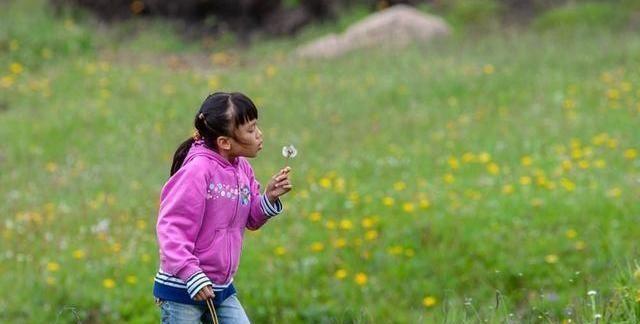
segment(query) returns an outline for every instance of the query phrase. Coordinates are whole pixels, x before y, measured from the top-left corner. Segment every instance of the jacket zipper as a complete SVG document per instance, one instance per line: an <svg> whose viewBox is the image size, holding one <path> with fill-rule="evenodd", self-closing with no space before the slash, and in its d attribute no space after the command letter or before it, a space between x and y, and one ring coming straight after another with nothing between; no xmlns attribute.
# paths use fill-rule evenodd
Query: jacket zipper
<svg viewBox="0 0 640 324"><path fill-rule="evenodd" d="M226 276L226 280L227 282L230 278L231 274L230 274L232 266L231 240L229 239L230 233L227 233L227 246L229 258L228 259L228 266ZM238 212L239 203L240 199L239 198L239 194L237 195L235 211L231 220L230 229L233 229L233 225ZM239 193L240 190L239 185L239 181L238 176L235 170L234 171L234 175L236 182L236 187Z"/></svg>

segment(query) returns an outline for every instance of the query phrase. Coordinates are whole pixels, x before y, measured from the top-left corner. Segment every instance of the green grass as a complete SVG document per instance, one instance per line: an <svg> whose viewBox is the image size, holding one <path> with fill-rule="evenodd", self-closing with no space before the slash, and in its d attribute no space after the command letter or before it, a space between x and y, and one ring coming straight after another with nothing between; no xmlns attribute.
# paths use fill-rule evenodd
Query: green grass
<svg viewBox="0 0 640 324"><path fill-rule="evenodd" d="M287 56L292 41L262 43L250 50L213 49L224 58L212 63L207 52L167 34L167 27L150 23L149 35L134 35L122 42L123 29L105 30L80 13L67 13L56 19L36 1L28 1L0 11L0 195L3 199L0 227L0 322L13 322L157 322L160 316L151 296L152 279L158 265L154 228L159 192L166 178L175 146L191 134L193 114L206 94L217 89L243 91L258 103L266 144L261 156L252 161L257 174L263 181L285 163L279 152L283 144L295 144L300 154L292 161L296 190L285 199L286 211L257 233L247 233L240 270L235 280L242 302L253 322L377 322L420 323L503 322L592 322L594 314L587 291L596 290L595 309L606 322L635 323L640 316L640 280L638 238L640 151L640 40L632 31L583 30L572 33L495 32L479 38L459 36L432 45L395 52L371 51L351 54L337 60L304 62ZM205 57L198 68L171 63L177 58Z"/></svg>

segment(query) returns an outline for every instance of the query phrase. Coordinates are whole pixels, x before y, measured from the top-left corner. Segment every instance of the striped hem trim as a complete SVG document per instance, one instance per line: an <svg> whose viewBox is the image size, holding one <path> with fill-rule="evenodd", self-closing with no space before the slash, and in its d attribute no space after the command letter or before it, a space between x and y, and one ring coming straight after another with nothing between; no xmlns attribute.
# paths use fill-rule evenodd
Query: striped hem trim
<svg viewBox="0 0 640 324"><path fill-rule="evenodd" d="M273 204L269 202L269 201L266 195L262 195L261 202L261 207L264 213L270 217L276 216L277 215L282 212L283 208L282 204L279 198Z"/></svg>
<svg viewBox="0 0 640 324"><path fill-rule="evenodd" d="M187 291L192 299L193 299L198 292L204 287L208 285L212 285L211 281L208 278L203 272L198 272L189 278L186 283Z"/></svg>
<svg viewBox="0 0 640 324"><path fill-rule="evenodd" d="M167 273L160 270L155 276L154 281L160 284L165 285L171 287L183 289L187 290L187 291L192 299L197 293L203 287L207 285L212 285L214 291L221 291L229 287L233 281L233 277L226 285L221 285L213 284L209 279L203 272L199 272L193 275L188 279L186 283L179 278Z"/></svg>

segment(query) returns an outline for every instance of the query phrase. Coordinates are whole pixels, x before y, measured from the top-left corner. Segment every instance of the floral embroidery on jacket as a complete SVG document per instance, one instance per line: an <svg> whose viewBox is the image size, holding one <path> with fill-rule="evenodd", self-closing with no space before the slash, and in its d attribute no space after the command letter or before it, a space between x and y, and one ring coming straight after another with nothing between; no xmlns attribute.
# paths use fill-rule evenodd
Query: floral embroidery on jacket
<svg viewBox="0 0 640 324"><path fill-rule="evenodd" d="M218 199L223 198L235 200L239 198L242 205L247 205L250 200L250 190L247 185L243 185L241 189L235 186L226 185L221 183L210 183L207 189L207 199Z"/></svg>

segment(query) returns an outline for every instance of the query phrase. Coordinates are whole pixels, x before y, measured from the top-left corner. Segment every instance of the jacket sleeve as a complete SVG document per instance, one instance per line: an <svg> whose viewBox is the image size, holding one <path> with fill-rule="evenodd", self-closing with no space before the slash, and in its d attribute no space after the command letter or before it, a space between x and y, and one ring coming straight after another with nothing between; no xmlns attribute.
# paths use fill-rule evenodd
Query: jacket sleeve
<svg viewBox="0 0 640 324"><path fill-rule="evenodd" d="M279 198L273 203L270 202L264 194L260 192L261 188L259 182L256 180L252 168L247 161L245 165L249 181L251 200L251 205L249 217L246 226L250 230L256 230L263 226L267 221L270 218L277 215L282 212L283 206Z"/></svg>
<svg viewBox="0 0 640 324"><path fill-rule="evenodd" d="M210 283L209 279L205 276L200 267L200 263L194 254L194 250L196 239L203 221L206 198L206 164L196 159L185 165L172 176L164 187L162 193L156 230L160 250L161 268L165 271L178 277L186 283L188 291L192 298L204 286Z"/></svg>

